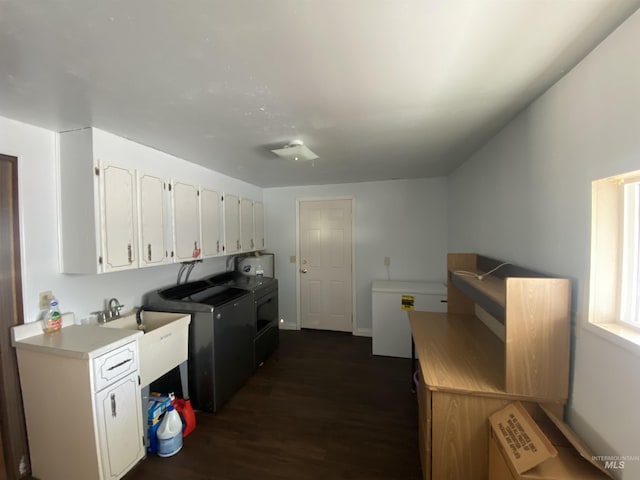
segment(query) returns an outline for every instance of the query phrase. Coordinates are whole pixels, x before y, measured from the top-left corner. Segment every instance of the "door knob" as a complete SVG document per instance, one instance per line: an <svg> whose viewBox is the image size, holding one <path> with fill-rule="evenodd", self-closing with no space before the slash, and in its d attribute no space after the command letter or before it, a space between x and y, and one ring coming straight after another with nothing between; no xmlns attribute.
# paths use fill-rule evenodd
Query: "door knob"
<svg viewBox="0 0 640 480"><path fill-rule="evenodd" d="M300 273L304 273L303 274L308 272L308 269L306 268L302 268L304 269L300 269Z"/></svg>

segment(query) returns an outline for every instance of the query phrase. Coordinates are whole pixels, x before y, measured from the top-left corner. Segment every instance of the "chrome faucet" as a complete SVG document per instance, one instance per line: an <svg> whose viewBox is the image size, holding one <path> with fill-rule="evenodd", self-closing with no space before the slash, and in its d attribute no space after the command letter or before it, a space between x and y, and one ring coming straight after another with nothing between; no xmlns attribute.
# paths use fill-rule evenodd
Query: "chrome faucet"
<svg viewBox="0 0 640 480"><path fill-rule="evenodd" d="M121 304L120 303L116 297L112 298L108 301L107 316L107 318L116 318L120 317L120 310L125 306Z"/></svg>
<svg viewBox="0 0 640 480"><path fill-rule="evenodd" d="M96 320L98 324L102 324L105 323L106 320L105 313L104 311L95 311L90 313L92 314L90 315L95 316L95 322Z"/></svg>

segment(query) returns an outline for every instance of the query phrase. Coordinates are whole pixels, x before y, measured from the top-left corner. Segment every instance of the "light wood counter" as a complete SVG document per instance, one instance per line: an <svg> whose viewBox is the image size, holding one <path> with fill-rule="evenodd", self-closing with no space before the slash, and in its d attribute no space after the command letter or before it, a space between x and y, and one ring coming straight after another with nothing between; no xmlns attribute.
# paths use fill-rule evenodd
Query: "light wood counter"
<svg viewBox="0 0 640 480"><path fill-rule="evenodd" d="M408 315L419 364L427 388L433 391L437 391L494 397L505 397L529 401L550 402L549 397L513 393L505 391L505 344L497 337L475 316L467 315L414 311L409 311ZM557 403L564 403L564 397L551 400Z"/></svg>
<svg viewBox="0 0 640 480"><path fill-rule="evenodd" d="M414 311L408 313L420 369L420 383L418 391L419 413L419 440L424 480L488 480L488 463L489 433L488 416L514 400L520 400L525 407L533 413L537 403L543 403L559 417L563 415L564 401L528 396L506 392L504 387L505 377L505 346L476 316L468 315Z"/></svg>
<svg viewBox="0 0 640 480"><path fill-rule="evenodd" d="M517 399L533 414L541 403L561 419L568 391L570 283L567 279L550 278L516 266L473 254L448 254L448 313L409 311L408 315L420 370L420 382L418 390L419 420L419 444L424 480L488 480L489 415ZM505 342L495 335L476 315L478 306L503 325ZM456 272L486 272L499 267L495 275L485 275L482 280Z"/></svg>
<svg viewBox="0 0 640 480"><path fill-rule="evenodd" d="M474 316L441 313L411 311L409 317L416 353L427 388L432 390L476 394L503 394L504 360L502 342L481 322Z"/></svg>

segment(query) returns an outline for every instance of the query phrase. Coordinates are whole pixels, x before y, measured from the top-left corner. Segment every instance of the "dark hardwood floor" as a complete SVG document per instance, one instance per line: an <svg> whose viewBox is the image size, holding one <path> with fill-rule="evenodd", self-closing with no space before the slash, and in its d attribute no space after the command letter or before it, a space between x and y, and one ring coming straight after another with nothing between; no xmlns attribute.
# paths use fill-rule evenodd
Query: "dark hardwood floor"
<svg viewBox="0 0 640 480"><path fill-rule="evenodd" d="M125 476L125 480L214 480L359 479L421 479L417 434L417 404L409 386L408 360L371 356L371 339L339 332L304 331L281 331L281 346L217 414L197 413L197 428L185 439L183 449L173 457L166 458L150 455Z"/></svg>

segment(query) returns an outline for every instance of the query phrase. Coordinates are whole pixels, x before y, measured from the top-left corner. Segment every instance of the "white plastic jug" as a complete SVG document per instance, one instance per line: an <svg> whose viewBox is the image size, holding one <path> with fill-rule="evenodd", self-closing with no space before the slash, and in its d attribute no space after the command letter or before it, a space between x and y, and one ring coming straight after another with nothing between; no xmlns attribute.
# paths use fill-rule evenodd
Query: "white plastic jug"
<svg viewBox="0 0 640 480"><path fill-rule="evenodd" d="M171 404L165 413L164 417L156 433L158 441L157 444L157 454L161 457L168 457L177 453L183 447L182 426L182 422L178 413Z"/></svg>

